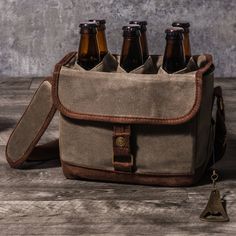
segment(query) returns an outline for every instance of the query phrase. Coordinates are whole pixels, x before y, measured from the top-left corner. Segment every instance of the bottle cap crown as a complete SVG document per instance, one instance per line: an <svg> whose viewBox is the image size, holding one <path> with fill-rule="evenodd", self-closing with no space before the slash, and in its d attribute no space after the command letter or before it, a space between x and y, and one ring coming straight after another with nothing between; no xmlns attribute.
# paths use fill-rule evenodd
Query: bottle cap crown
<svg viewBox="0 0 236 236"><path fill-rule="evenodd" d="M171 28L167 28L165 31L166 35L166 39L172 38L175 39L183 39L183 37L184 29L180 27L169 27Z"/></svg>
<svg viewBox="0 0 236 236"><path fill-rule="evenodd" d="M84 22L80 23L79 27L81 28L80 33L84 32L95 33L97 32L97 24L94 22Z"/></svg>
<svg viewBox="0 0 236 236"><path fill-rule="evenodd" d="M189 32L190 23L188 22L180 21L176 21L172 23L172 26L175 27L182 27L184 30L184 32Z"/></svg>
<svg viewBox="0 0 236 236"><path fill-rule="evenodd" d="M128 23L130 24L135 24L140 25L141 29L139 30L144 31L146 31L147 21L145 21L133 20Z"/></svg>
<svg viewBox="0 0 236 236"><path fill-rule="evenodd" d="M139 36L141 35L140 28L141 30L141 26L136 24L128 24L130 25L126 25L122 27L123 32L123 36L133 37L133 36L137 37L135 36Z"/></svg>
<svg viewBox="0 0 236 236"><path fill-rule="evenodd" d="M106 20L104 19L90 19L89 22L93 22L97 24L97 25L101 25L106 24Z"/></svg>
<svg viewBox="0 0 236 236"><path fill-rule="evenodd" d="M81 28L86 28L84 27L88 28L92 28L95 27L96 29L97 25L96 22L92 22L88 21L89 22L81 22L79 26Z"/></svg>
<svg viewBox="0 0 236 236"><path fill-rule="evenodd" d="M175 27L179 27L186 28L190 27L190 23L188 22L180 21L176 21L172 23L172 26Z"/></svg>
<svg viewBox="0 0 236 236"><path fill-rule="evenodd" d="M139 31L141 28L141 26L137 24L128 24L130 25L126 25L122 27L122 30L125 31Z"/></svg>

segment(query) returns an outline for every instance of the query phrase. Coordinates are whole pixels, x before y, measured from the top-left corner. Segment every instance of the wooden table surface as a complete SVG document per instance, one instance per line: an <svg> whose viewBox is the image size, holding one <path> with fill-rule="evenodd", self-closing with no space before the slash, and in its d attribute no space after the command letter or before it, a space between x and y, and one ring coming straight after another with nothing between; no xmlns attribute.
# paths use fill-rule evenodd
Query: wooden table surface
<svg viewBox="0 0 236 236"><path fill-rule="evenodd" d="M35 90L43 78L0 78L0 85L0 218L0 235L120 235L236 235L236 104L236 78L217 78L215 83L223 86L227 116L228 138L228 148L224 159L217 164L221 174L221 181L217 184L221 194L227 202L227 208L231 221L227 223L209 223L200 221L198 217L206 205L211 188L209 178L206 174L205 180L197 186L191 187L171 188L92 182L65 179L61 170L59 161L52 161L45 163L27 164L23 170L11 169L6 162L4 153L6 143L11 132L30 100ZM58 118L56 115L49 129L40 142L48 142L58 137Z"/></svg>

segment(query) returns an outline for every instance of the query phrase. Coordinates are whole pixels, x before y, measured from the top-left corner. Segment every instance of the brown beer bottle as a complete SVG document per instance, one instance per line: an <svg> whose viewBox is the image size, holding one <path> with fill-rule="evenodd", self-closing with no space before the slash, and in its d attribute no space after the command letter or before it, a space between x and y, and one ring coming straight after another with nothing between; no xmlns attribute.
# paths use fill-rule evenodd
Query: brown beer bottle
<svg viewBox="0 0 236 236"><path fill-rule="evenodd" d="M80 24L80 32L81 36L78 53L78 59L77 63L82 67L87 70L90 70L100 62L100 56L98 47L97 34L97 24L92 22L85 22Z"/></svg>
<svg viewBox="0 0 236 236"><path fill-rule="evenodd" d="M121 55L120 62L121 67L126 71L129 72L143 64L143 58L141 45L140 38L141 35L140 30L140 26L135 24L129 24L131 25L123 26L123 42Z"/></svg>
<svg viewBox="0 0 236 236"><path fill-rule="evenodd" d="M104 57L108 52L106 37L105 33L106 25L105 27L106 21L104 19L100 20L95 20L96 19L92 20L89 20L89 22L93 22L97 23L97 30L98 30L97 34L98 44L100 55L101 61Z"/></svg>
<svg viewBox="0 0 236 236"><path fill-rule="evenodd" d="M173 73L184 68L185 66L185 58L183 46L183 34L184 30L182 28L178 27L173 27L166 29L165 34L166 32L166 44L164 56L163 61L163 69L168 73Z"/></svg>
<svg viewBox="0 0 236 236"><path fill-rule="evenodd" d="M190 23L186 22L178 21L175 22L173 22L172 25L174 27L180 27L184 29L184 38L183 42L185 55L186 61L186 65L191 57L191 49L189 35L189 31Z"/></svg>
<svg viewBox="0 0 236 236"><path fill-rule="evenodd" d="M146 33L147 29L147 21L131 21L128 23L132 24L136 24L140 25L141 38L140 38L142 49L143 57L143 61L144 63L147 59L149 55L149 53L147 39Z"/></svg>

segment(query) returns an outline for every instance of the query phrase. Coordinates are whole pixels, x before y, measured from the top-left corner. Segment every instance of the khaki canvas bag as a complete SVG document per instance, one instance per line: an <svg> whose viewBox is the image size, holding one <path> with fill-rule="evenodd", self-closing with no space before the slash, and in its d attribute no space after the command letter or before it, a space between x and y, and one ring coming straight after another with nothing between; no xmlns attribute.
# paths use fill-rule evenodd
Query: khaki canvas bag
<svg viewBox="0 0 236 236"><path fill-rule="evenodd" d="M223 101L221 87L214 88L213 64L211 55L193 56L186 68L173 74L168 74L161 68L162 56L150 56L143 65L130 73L126 73L119 65L119 56L108 54L99 65L89 71L84 70L76 62L77 53L73 52L65 56L56 66L52 77L48 77L40 86L29 105L10 137L6 149L6 157L11 167L18 168L27 160L35 158L33 154L40 153L37 158L41 160L45 156L40 146L35 147L51 120L56 110L60 111L59 139L60 158L64 174L68 178L74 178L127 183L169 186L188 186L197 182L203 175L206 169L211 165L213 150L215 154L213 159L218 160L223 156L226 146L225 139L226 133ZM212 120L212 108L216 97L217 103L216 120ZM55 154L54 148L51 154Z"/></svg>

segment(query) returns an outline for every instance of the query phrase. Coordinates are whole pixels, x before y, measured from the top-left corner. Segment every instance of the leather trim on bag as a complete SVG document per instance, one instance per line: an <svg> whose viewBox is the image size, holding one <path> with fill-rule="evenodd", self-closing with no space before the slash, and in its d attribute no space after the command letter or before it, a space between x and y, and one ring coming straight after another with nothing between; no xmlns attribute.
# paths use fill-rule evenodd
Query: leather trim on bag
<svg viewBox="0 0 236 236"><path fill-rule="evenodd" d="M199 181L206 169L202 165L200 168L196 169L194 174L155 174L157 175L151 174L142 174L125 172L121 172L106 170L97 169L78 166L72 165L66 162L61 160L62 167L64 175L69 179L79 179L110 182L114 182L130 184L152 185L165 186L191 186Z"/></svg>

